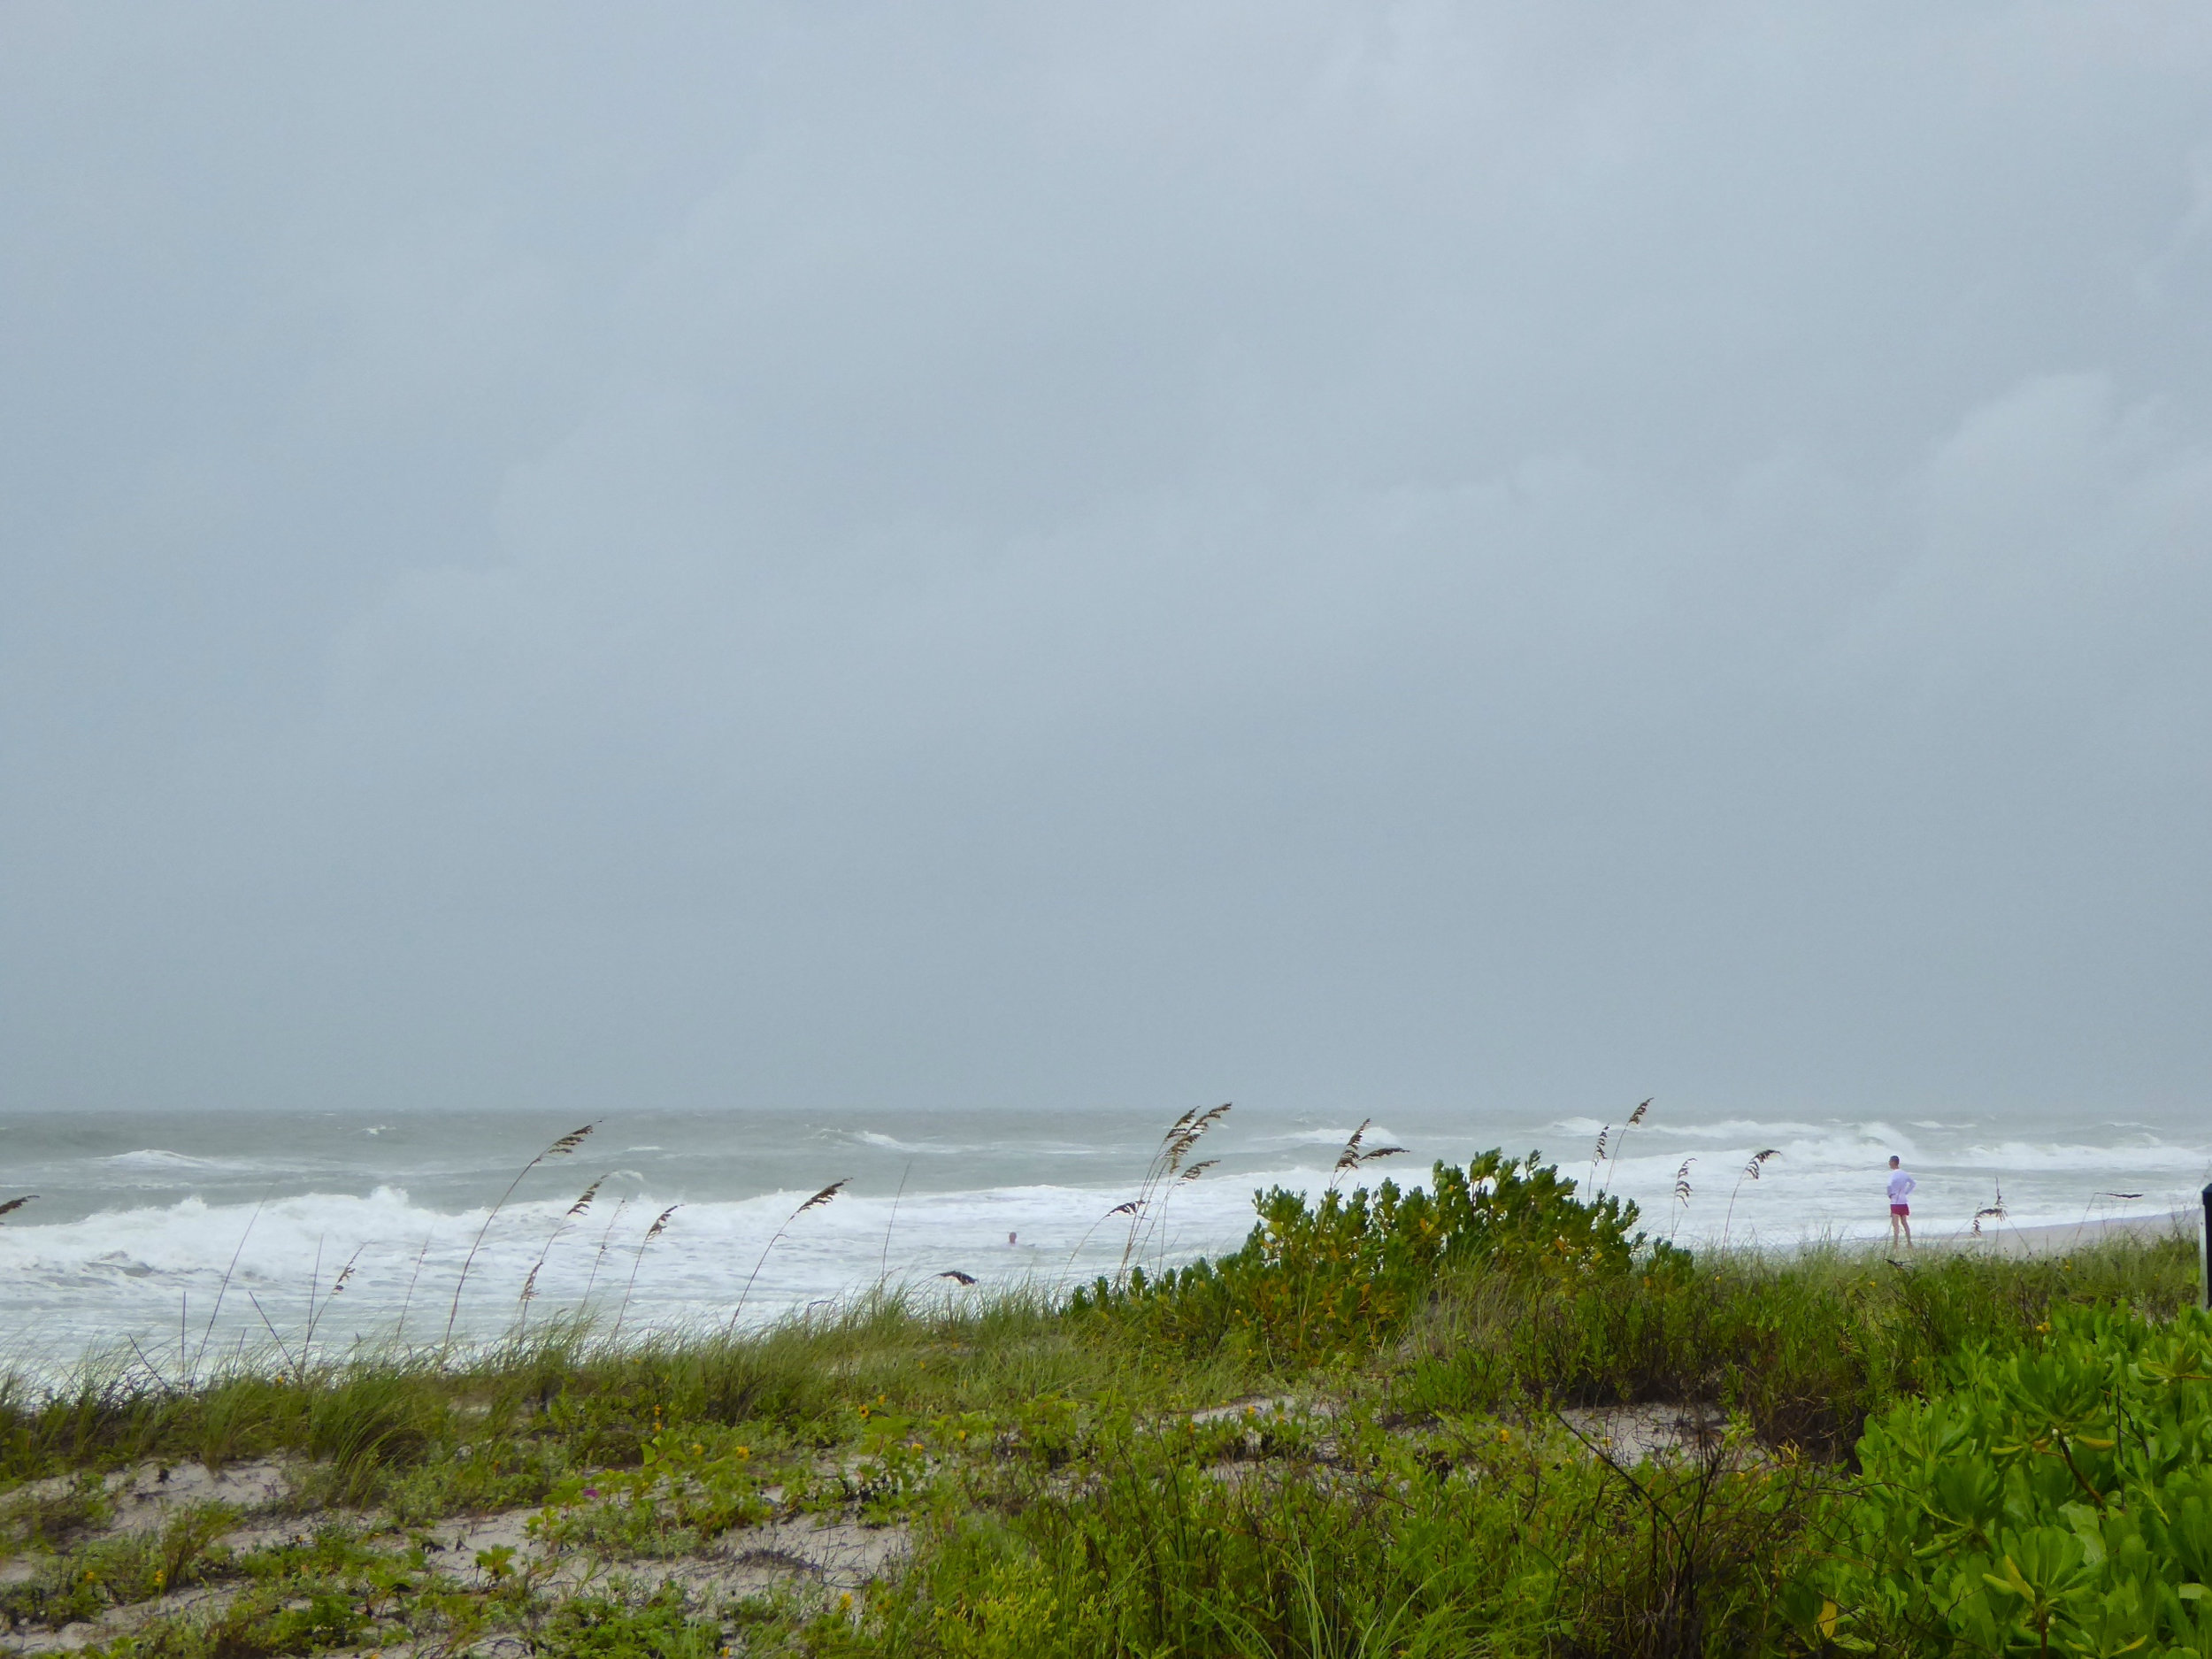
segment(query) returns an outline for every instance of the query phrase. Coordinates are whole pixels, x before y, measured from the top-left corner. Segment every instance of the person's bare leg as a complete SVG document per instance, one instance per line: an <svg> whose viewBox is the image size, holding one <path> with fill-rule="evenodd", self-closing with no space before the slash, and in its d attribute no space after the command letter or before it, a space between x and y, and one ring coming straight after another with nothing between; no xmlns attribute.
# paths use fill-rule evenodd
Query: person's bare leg
<svg viewBox="0 0 2212 1659"><path fill-rule="evenodd" d="M1913 1243L1909 1215L1893 1217L1902 1229L1906 1249L1910 1250L1913 1247Z"/></svg>

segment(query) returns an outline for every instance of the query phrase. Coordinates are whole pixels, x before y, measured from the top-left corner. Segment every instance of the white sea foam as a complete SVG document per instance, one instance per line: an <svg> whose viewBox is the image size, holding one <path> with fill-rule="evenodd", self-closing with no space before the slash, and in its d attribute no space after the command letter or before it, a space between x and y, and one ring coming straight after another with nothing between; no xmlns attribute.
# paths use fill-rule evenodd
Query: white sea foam
<svg viewBox="0 0 2212 1659"><path fill-rule="evenodd" d="M2115 1171L2162 1171L2183 1176L2206 1169L2205 1149L2144 1140L2114 1145L2043 1144L2017 1141L1974 1146L1943 1159L1944 1167L1968 1167L2093 1174Z"/></svg>
<svg viewBox="0 0 2212 1659"><path fill-rule="evenodd" d="M1271 1148L1313 1148L1341 1150L1360 1124L1351 1121L1340 1126L1313 1127L1256 1137L1252 1144ZM1370 1149L1397 1144L1398 1137L1388 1127L1378 1123L1369 1123L1362 1138L1363 1148Z"/></svg>
<svg viewBox="0 0 2212 1659"><path fill-rule="evenodd" d="M824 1132L823 1138L918 1157L972 1157L1006 1151L1006 1141L955 1141L904 1139L874 1131L834 1129ZM1018 1144L1020 1156L1029 1158L1090 1158L1117 1148L1102 1147L1095 1142L1049 1141L1025 1138Z"/></svg>
<svg viewBox="0 0 2212 1659"><path fill-rule="evenodd" d="M1611 1120L1581 1118L1561 1119L1551 1125L1552 1129L1593 1141L1600 1132L1609 1129L1613 1138L1663 1133L1675 1139L1701 1141L1777 1134L1817 1135L1830 1132L1834 1125L1781 1119L1729 1118L1683 1125L1647 1119L1644 1125L1629 1125L1625 1113Z"/></svg>
<svg viewBox="0 0 2212 1659"><path fill-rule="evenodd" d="M905 1141L877 1132L862 1130L850 1132L850 1137L859 1143L905 1153L922 1153L938 1149L926 1145Z"/></svg>
<svg viewBox="0 0 2212 1659"><path fill-rule="evenodd" d="M365 1196L318 1193L254 1206L210 1205L197 1198L0 1232L0 1309L17 1331L40 1330L50 1348L76 1348L126 1335L201 1331L211 1318L214 1346L264 1334L263 1317L281 1334L297 1336L315 1306L321 1344L380 1338L398 1329L403 1306L412 1334L434 1339L443 1331L472 1240L484 1233L461 1295L460 1330L495 1334L517 1321L520 1285L541 1261L533 1315L592 1302L609 1316L635 1266L630 1324L682 1325L731 1317L741 1286L759 1267L743 1316L758 1320L890 1277L917 1282L953 1268L988 1283L1087 1274L1118 1263L1126 1233L1099 1224L1110 1204L1105 1195L1079 1188L1034 1185L904 1196L895 1215L888 1197L845 1197L791 1220L808 1192L797 1189L682 1205L659 1240L643 1239L666 1194L641 1192L620 1213L566 1223L565 1199L511 1203L487 1229L488 1210L432 1211L390 1187ZM1162 1207L1148 1248L1175 1259L1236 1244L1249 1225L1248 1193L1191 1186ZM331 1281L349 1261L354 1271L342 1294L331 1297Z"/></svg>
<svg viewBox="0 0 2212 1659"><path fill-rule="evenodd" d="M197 1171L242 1167L233 1162L197 1156L160 1148L142 1148L136 1150L108 1156L98 1161L110 1167L119 1170L140 1170L167 1172L175 1171Z"/></svg>

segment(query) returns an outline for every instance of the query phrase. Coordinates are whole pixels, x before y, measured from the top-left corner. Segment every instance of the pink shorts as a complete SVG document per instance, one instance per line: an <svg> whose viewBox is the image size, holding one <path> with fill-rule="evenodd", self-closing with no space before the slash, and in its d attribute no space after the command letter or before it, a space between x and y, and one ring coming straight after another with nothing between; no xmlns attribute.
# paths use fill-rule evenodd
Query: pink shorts
<svg viewBox="0 0 2212 1659"><path fill-rule="evenodd" d="M1907 1217L1909 1213L1909 1205L1904 1203L1893 1203L1890 1207L1890 1213L1895 1217Z"/></svg>

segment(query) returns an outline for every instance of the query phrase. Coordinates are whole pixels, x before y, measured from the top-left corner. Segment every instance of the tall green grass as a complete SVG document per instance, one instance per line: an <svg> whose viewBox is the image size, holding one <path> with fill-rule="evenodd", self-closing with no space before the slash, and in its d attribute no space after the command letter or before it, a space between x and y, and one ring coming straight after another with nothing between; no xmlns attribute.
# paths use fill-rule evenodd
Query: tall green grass
<svg viewBox="0 0 2212 1659"><path fill-rule="evenodd" d="M1655 1402L1709 1403L1744 1416L1763 1440L1833 1458L1847 1455L1870 1413L1939 1385L1959 1355L1978 1344L2016 1342L2047 1322L2055 1306L2126 1302L2151 1317L2164 1318L2197 1299L2199 1266L2193 1240L2116 1239L2060 1256L2001 1256L1928 1250L1901 1264L1878 1253L1828 1246L1788 1256L1743 1252L1700 1257L1672 1254L1595 1282L1518 1272L1478 1271L1449 1276L1408 1327L1392 1363L1390 1386L1402 1409L1414 1412L1493 1409L1517 1400L1584 1405Z"/></svg>
<svg viewBox="0 0 2212 1659"><path fill-rule="evenodd" d="M304 1457L341 1472L353 1499L369 1494L373 1476L450 1460L457 1448L505 1442L557 1445L574 1463L633 1462L654 1423L764 1424L800 1440L833 1441L855 1402L879 1400L914 1412L996 1411L1049 1393L1196 1405L1252 1382L1252 1373L1232 1363L1196 1363L1065 1317L1048 1294L1024 1286L963 1298L961 1302L889 1286L750 1332L657 1333L611 1341L583 1318L542 1320L526 1335L480 1354L457 1357L438 1347L364 1348L303 1370L258 1363L251 1352L189 1391L150 1385L142 1367L91 1363L59 1389L0 1384L0 1483L147 1462L227 1463L265 1456Z"/></svg>

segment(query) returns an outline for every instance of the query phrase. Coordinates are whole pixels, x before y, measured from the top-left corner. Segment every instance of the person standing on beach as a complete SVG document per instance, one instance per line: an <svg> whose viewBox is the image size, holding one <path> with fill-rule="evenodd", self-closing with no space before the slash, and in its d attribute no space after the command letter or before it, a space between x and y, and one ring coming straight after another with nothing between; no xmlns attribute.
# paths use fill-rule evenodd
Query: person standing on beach
<svg viewBox="0 0 2212 1659"><path fill-rule="evenodd" d="M1909 1249L1912 1248L1909 1198L1917 1185L1913 1177L1902 1171L1899 1156L1893 1155L1889 1160L1888 1193L1890 1213L1892 1247L1895 1248L1901 1229L1904 1246Z"/></svg>

